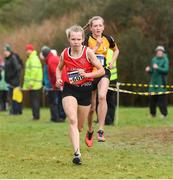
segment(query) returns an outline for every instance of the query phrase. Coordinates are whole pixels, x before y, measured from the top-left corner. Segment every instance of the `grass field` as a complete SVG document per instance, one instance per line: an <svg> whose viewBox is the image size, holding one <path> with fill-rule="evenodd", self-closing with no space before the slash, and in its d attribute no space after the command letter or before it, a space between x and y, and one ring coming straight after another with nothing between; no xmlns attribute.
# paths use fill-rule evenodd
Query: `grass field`
<svg viewBox="0 0 173 180"><path fill-rule="evenodd" d="M71 161L73 153L71 144L68 135L68 127L67 122L63 123L51 123L49 120L49 109L41 109L41 120L36 122L31 120L31 113L29 109L25 109L22 116L11 116L6 113L0 112L0 178L51 178L77 178L75 179L83 178L106 178L104 179L113 178L173 178L173 107L168 107L169 115L166 119L161 119L159 114L156 119L150 119L148 116L148 108L128 108L120 107L119 112L119 119L118 126L106 126L105 129L106 143L99 143L96 141L96 132L95 136L94 147L89 149L85 145L84 140L86 129L81 133L81 149L83 160L83 164L80 166L73 165ZM95 133L97 130L97 124L94 124L95 128Z"/></svg>

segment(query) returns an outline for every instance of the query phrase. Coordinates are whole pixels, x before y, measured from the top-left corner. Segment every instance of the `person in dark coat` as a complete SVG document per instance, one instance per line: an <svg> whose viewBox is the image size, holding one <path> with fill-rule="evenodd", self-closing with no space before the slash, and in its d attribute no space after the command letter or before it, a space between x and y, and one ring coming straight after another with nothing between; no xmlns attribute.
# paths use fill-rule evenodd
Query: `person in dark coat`
<svg viewBox="0 0 173 180"><path fill-rule="evenodd" d="M20 63L18 58L19 56L15 53L12 50L11 46L8 44L7 43L4 47L5 65L5 81L8 83L9 87L8 99L10 107L10 114L22 114L22 107L21 103L19 103L15 101L12 99L14 87L15 88L20 86L20 77L22 68L21 63Z"/></svg>

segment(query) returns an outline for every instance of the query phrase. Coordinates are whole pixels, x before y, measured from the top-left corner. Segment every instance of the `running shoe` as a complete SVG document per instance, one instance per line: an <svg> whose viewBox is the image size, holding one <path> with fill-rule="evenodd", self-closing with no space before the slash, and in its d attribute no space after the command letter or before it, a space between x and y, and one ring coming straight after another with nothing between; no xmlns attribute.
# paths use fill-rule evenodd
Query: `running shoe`
<svg viewBox="0 0 173 180"><path fill-rule="evenodd" d="M85 138L85 142L88 147L92 147L93 145L93 135L94 131L91 132L87 131Z"/></svg>
<svg viewBox="0 0 173 180"><path fill-rule="evenodd" d="M105 142L104 133L104 131L102 130L100 130L96 133L98 133L98 142Z"/></svg>
<svg viewBox="0 0 173 180"><path fill-rule="evenodd" d="M81 159L81 154L79 153L74 153L74 157L72 161L73 163L77 165L81 165L82 164Z"/></svg>

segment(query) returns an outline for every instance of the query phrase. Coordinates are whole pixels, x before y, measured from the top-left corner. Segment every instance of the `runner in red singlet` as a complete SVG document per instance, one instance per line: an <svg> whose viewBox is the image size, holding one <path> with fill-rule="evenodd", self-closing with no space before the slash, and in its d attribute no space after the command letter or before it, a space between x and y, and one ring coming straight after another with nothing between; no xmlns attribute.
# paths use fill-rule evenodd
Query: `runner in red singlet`
<svg viewBox="0 0 173 180"><path fill-rule="evenodd" d="M84 40L84 30L79 26L75 25L66 30L67 37L71 47L66 48L62 53L60 62L57 68L56 79L57 77L57 86L60 87L62 83L61 74L64 64L66 68L66 76L64 79L63 97L62 101L65 112L69 121L69 130L70 136L74 150L74 154L73 163L76 164L81 164L80 141L79 133L83 128L84 121L87 117L89 112L91 101L92 84L93 78L99 77L104 75L105 71L101 64L97 59L95 55L92 50L82 45L82 43ZM93 72L93 67L97 67L97 71Z"/></svg>

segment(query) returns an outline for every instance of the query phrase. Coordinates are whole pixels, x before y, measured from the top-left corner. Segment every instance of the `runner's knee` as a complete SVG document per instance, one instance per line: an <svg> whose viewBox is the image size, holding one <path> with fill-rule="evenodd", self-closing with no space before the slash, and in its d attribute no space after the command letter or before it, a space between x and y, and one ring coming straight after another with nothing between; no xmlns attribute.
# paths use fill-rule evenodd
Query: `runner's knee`
<svg viewBox="0 0 173 180"><path fill-rule="evenodd" d="M69 121L70 125L74 125L77 124L77 119L75 117L71 117L70 119L69 117Z"/></svg>
<svg viewBox="0 0 173 180"><path fill-rule="evenodd" d="M106 101L106 95L104 94L99 94L98 98L99 102L102 101Z"/></svg>

